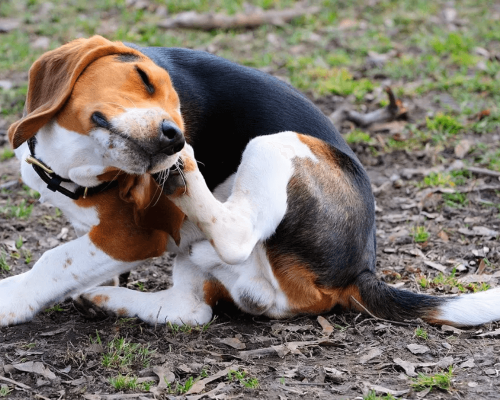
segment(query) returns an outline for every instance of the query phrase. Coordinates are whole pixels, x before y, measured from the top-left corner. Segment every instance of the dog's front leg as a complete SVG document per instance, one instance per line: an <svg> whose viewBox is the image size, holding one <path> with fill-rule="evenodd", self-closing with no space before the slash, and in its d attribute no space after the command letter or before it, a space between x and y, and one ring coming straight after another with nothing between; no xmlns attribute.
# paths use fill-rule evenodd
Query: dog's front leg
<svg viewBox="0 0 500 400"><path fill-rule="evenodd" d="M85 289L99 284L113 276L128 271L140 263L138 262L125 262L113 259L93 244L87 234L77 239L44 253L30 271L19 275L0 280L0 326L12 325L28 321L34 317L39 311L56 302L77 294Z"/></svg>

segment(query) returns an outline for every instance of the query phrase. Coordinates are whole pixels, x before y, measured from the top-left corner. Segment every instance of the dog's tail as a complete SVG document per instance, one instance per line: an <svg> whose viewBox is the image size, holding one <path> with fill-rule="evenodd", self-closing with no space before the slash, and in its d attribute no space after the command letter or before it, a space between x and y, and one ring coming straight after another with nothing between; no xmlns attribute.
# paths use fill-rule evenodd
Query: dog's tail
<svg viewBox="0 0 500 400"><path fill-rule="evenodd" d="M396 321L402 321L420 318L429 323L456 326L468 326L479 325L500 319L500 287L486 291L451 297L438 297L414 293L409 291L394 288L378 280L372 272L366 271L358 276L356 284L358 289L362 306L372 314L379 318ZM351 306L360 311L365 311L357 304L351 300Z"/></svg>

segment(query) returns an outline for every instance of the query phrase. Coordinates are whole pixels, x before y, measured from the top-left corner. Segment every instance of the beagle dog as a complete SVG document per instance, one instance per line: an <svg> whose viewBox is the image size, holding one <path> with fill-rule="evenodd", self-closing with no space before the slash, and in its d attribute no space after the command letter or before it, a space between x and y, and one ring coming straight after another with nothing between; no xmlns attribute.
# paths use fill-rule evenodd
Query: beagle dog
<svg viewBox="0 0 500 400"><path fill-rule="evenodd" d="M78 39L43 55L31 66L24 117L9 127L9 139L20 160L23 182L41 193L41 199L59 207L74 226L79 238L46 252L28 272L0 280L0 326L24 323L50 304L72 296L81 304L120 316L137 317L149 323L205 324L211 320L213 306L220 300L229 300L246 312L278 319L295 315L325 313L338 306L393 320L421 318L431 323L444 323L457 326L482 324L500 318L500 293L498 289L456 297L433 297L393 288L375 278L376 252L374 201L367 173L334 126L304 95L285 83L262 72L235 64L204 52L177 48L145 48L97 37ZM148 258L160 256L167 250L176 253L172 288L152 294L99 284L132 269Z"/></svg>

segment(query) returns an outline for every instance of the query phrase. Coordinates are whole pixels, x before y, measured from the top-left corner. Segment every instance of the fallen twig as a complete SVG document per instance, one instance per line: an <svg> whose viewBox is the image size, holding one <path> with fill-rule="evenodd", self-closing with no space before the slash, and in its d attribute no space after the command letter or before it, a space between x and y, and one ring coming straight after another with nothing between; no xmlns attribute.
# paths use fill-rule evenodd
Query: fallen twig
<svg viewBox="0 0 500 400"><path fill-rule="evenodd" d="M30 390L33 391L33 389L29 386L11 379L0 375L0 380L3 381L13 384L24 389Z"/></svg>
<svg viewBox="0 0 500 400"><path fill-rule="evenodd" d="M374 123L387 122L391 121L407 113L407 111L400 100L396 99L395 95L390 87L384 87L389 99L389 104L385 107L366 114L362 114L353 110L346 110L345 115L346 119L354 123L359 126L367 126Z"/></svg>
<svg viewBox="0 0 500 400"><path fill-rule="evenodd" d="M183 12L176 15L172 18L168 18L160 22L158 26L165 29L180 28L185 28L206 30L251 27L255 27L266 24L277 25L281 25L299 16L318 13L321 8L316 6L308 7L298 6L294 8L282 10L273 10L265 11L258 8L247 13L240 13L230 16L223 14L213 14L215 13L200 14L194 11Z"/></svg>
<svg viewBox="0 0 500 400"><path fill-rule="evenodd" d="M466 166L465 169L473 173L477 174L490 176L495 177L500 177L500 172L499 172L484 168L470 166Z"/></svg>

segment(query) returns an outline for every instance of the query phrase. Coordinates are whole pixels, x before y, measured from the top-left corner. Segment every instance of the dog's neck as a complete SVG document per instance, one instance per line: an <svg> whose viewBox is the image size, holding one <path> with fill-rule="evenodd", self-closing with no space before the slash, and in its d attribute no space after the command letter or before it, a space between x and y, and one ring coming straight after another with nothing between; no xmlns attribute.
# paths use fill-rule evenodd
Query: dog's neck
<svg viewBox="0 0 500 400"><path fill-rule="evenodd" d="M107 166L103 164L104 156L104 150L99 147L91 137L67 130L53 121L42 128L37 132L36 141L35 156L42 161L48 166L58 175L73 182L78 185L85 187L90 187L97 186L103 182L97 177L104 172Z"/></svg>

